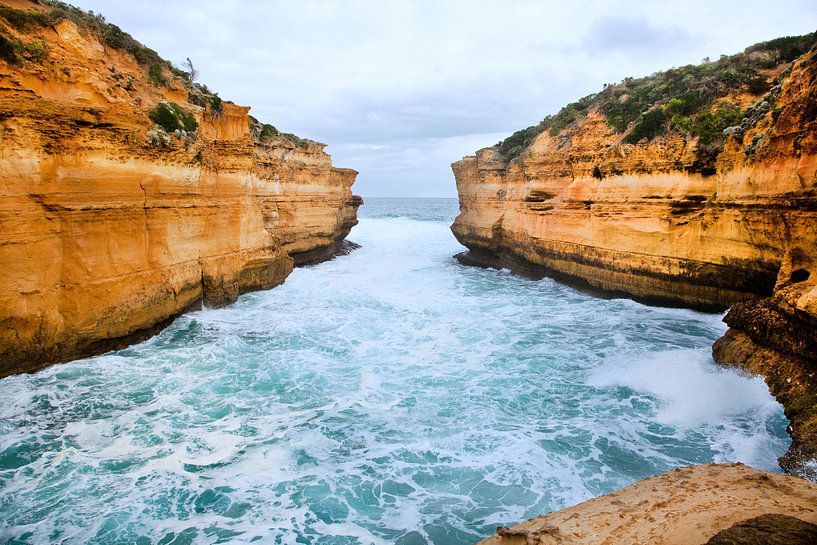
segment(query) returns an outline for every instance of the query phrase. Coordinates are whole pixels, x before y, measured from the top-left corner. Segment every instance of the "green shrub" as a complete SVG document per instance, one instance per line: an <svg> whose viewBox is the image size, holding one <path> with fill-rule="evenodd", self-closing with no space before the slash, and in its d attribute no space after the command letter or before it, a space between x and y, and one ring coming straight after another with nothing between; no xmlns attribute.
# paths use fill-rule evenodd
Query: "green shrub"
<svg viewBox="0 0 817 545"><path fill-rule="evenodd" d="M182 79L188 84L192 83L191 74L188 72L175 66L171 65L170 70L173 75Z"/></svg>
<svg viewBox="0 0 817 545"><path fill-rule="evenodd" d="M192 104L207 108L212 114L217 115L221 114L223 111L223 102L217 93L211 92L206 85L198 83L193 83L187 100Z"/></svg>
<svg viewBox="0 0 817 545"><path fill-rule="evenodd" d="M762 75L758 75L756 76L752 76L746 83L747 88L752 94L759 95L766 92L771 87L766 77Z"/></svg>
<svg viewBox="0 0 817 545"><path fill-rule="evenodd" d="M674 116L672 120L673 125L699 138L699 145L708 145L723 138L723 130L728 127L738 125L743 117L742 111L735 105L723 102L713 111L703 111L691 117Z"/></svg>
<svg viewBox="0 0 817 545"><path fill-rule="evenodd" d="M665 108L659 107L644 113L638 123L624 139L625 143L636 143L643 138L650 140L664 131L665 124L667 120Z"/></svg>
<svg viewBox="0 0 817 545"><path fill-rule="evenodd" d="M191 92L188 96L188 102L198 106L205 107L206 103L201 95L196 94Z"/></svg>
<svg viewBox="0 0 817 545"><path fill-rule="evenodd" d="M19 62L16 45L18 41L11 37L6 36L0 33L0 58L1 58L11 64L14 64Z"/></svg>
<svg viewBox="0 0 817 545"><path fill-rule="evenodd" d="M679 98L672 98L665 104L661 106L662 109L666 115L671 115L682 114L686 112L687 108L687 103L683 99Z"/></svg>
<svg viewBox="0 0 817 545"><path fill-rule="evenodd" d="M48 58L49 47L47 43L40 41L32 41L34 42L21 43L19 50L19 56L28 61L40 64Z"/></svg>
<svg viewBox="0 0 817 545"><path fill-rule="evenodd" d="M263 141L263 140L267 140L275 138L279 135L279 131L271 124L263 124L259 133L259 139Z"/></svg>
<svg viewBox="0 0 817 545"><path fill-rule="evenodd" d="M571 103L564 107L556 114L552 116L546 116L541 125L545 128L549 129L551 136L556 136L564 129L585 116L592 105L595 95L590 95L575 102Z"/></svg>
<svg viewBox="0 0 817 545"><path fill-rule="evenodd" d="M258 119L251 115L249 115L250 128L251 132L254 136L256 142L263 142L279 138L287 140L300 147L306 148L311 141L310 140L301 138L293 134L280 132L277 128L272 125L260 122Z"/></svg>
<svg viewBox="0 0 817 545"><path fill-rule="evenodd" d="M154 65L169 66L169 62L161 58L158 53L151 49L143 46L134 40L135 44L132 48L124 48L129 52L130 52L138 63L143 66L150 66Z"/></svg>
<svg viewBox="0 0 817 545"><path fill-rule="evenodd" d="M541 124L517 131L507 138L498 144L498 151L505 156L508 161L520 155L534 140L541 133L547 128L542 122Z"/></svg>
<svg viewBox="0 0 817 545"><path fill-rule="evenodd" d="M214 93L208 97L209 99L209 104L212 112L216 114L221 114L223 111L223 103L222 99L217 95L219 94Z"/></svg>
<svg viewBox="0 0 817 545"><path fill-rule="evenodd" d="M11 64L19 64L25 61L41 64L48 58L49 48L47 43L39 41L24 42L11 36L7 36L0 34L0 57Z"/></svg>
<svg viewBox="0 0 817 545"><path fill-rule="evenodd" d="M309 145L310 140L299 137L292 133L287 133L279 132L279 137L286 139L300 147L305 148Z"/></svg>
<svg viewBox="0 0 817 545"><path fill-rule="evenodd" d="M33 29L45 27L48 23L48 18L45 13L37 11L29 11L21 10L5 6L0 6L0 17L4 18L13 28L25 32Z"/></svg>
<svg viewBox="0 0 817 545"><path fill-rule="evenodd" d="M161 86L167 86L167 81L164 75L162 68L159 64L151 64L148 69L148 75L150 80L154 85Z"/></svg>
<svg viewBox="0 0 817 545"><path fill-rule="evenodd" d="M197 128L197 123L194 115L177 104L169 101L160 101L154 108L149 111L149 116L152 121L158 125L168 133L171 133L177 130L184 130L188 132L195 132Z"/></svg>
<svg viewBox="0 0 817 545"><path fill-rule="evenodd" d="M273 125L260 122L259 120L252 116L249 116L251 133L253 133L256 141L263 142L276 139L283 139L288 141L301 147L307 147L311 140L301 138L294 134L281 132Z"/></svg>

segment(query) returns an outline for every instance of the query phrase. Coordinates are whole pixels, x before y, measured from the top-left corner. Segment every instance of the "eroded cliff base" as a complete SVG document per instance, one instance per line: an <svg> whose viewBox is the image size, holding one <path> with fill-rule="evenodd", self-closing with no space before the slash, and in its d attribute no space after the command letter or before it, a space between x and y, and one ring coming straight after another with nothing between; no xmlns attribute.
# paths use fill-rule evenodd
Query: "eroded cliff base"
<svg viewBox="0 0 817 545"><path fill-rule="evenodd" d="M780 401L790 422L789 431L793 442L786 454L780 458L780 466L785 472L817 482L817 367L813 363L759 344L753 340L751 336L741 329L732 328L713 345L713 358L723 365L735 367L764 377L772 394Z"/></svg>
<svg viewBox="0 0 817 545"><path fill-rule="evenodd" d="M724 293L721 288L702 286L686 278L659 274L648 271L635 272L631 270L614 271L585 257L580 256L564 257L544 256L543 250L534 248L533 253L537 255L536 261L529 260L515 251L501 249L492 251L475 247L455 255L455 259L463 265L483 268L508 269L514 274L533 280L550 278L592 296L605 299L628 298L647 305L677 308L689 308L704 312L722 312L729 307L718 295ZM744 299L754 299L753 295L745 294Z"/></svg>
<svg viewBox="0 0 817 545"><path fill-rule="evenodd" d="M293 258L295 267L307 267L316 265L333 259L340 256L348 255L356 250L361 248L361 245L351 241L345 240L340 240L327 247L313 250L292 256Z"/></svg>

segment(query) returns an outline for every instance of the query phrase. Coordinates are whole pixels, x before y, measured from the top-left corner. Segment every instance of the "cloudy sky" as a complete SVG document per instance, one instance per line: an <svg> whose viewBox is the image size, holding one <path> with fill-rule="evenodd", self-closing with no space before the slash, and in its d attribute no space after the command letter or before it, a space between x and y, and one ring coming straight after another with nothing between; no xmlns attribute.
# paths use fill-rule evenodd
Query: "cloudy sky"
<svg viewBox="0 0 817 545"><path fill-rule="evenodd" d="M640 2L633 0L492 0L403 1L311 0L252 1L248 0L71 0L76 5L102 14L177 65L189 56L200 73L200 80L226 99L252 107L252 114L282 130L327 143L336 165L360 170L355 192L365 196L456 196L450 163L538 121L566 103L601 89L602 84L739 51L750 44L780 36L811 32L817 28L817 4L812 0L695 0Z"/></svg>

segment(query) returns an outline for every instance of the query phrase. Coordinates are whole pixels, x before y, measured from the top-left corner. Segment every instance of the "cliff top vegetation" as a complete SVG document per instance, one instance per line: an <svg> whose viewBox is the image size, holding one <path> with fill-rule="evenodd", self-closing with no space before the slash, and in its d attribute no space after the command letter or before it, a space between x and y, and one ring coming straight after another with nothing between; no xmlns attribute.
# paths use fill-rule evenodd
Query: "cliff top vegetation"
<svg viewBox="0 0 817 545"><path fill-rule="evenodd" d="M760 96L773 90L777 82L769 75L772 70L791 62L817 45L817 32L800 36L789 36L755 44L734 55L723 55L716 61L704 60L701 64L678 67L640 78L627 78L616 84L606 85L602 91L584 97L563 107L555 114L547 116L539 123L516 132L495 146L507 163L517 158L546 130L553 136L572 126L592 110L596 110L605 116L607 124L622 136L623 143L635 144L672 131L698 138L699 145L720 147L725 129L741 122L747 113L728 98L742 92Z"/></svg>
<svg viewBox="0 0 817 545"><path fill-rule="evenodd" d="M6 5L0 5L0 18L19 35L13 35L0 24L0 59L14 65L24 65L28 63L42 64L48 59L49 44L35 35L39 32L64 20L70 20L79 28L96 36L104 46L128 53L145 72L150 83L157 87L172 87L171 80L181 83L188 92L188 102L203 108L212 115L217 116L223 112L223 100L205 85L196 81L197 74L189 58L186 64L187 70L175 66L152 49L144 45L118 26L107 21L103 15L82 9L58 0L31 0L31 9L20 9ZM185 117L180 127L195 131L195 122L189 112L176 113L176 117L171 121L169 111L160 103L150 111L149 117L166 131L171 126L175 129L180 116ZM289 133L280 133L271 125L261 124L253 117L250 124L272 128L264 132L254 130L250 132L257 141L268 141L273 137L281 137L301 146L307 141Z"/></svg>

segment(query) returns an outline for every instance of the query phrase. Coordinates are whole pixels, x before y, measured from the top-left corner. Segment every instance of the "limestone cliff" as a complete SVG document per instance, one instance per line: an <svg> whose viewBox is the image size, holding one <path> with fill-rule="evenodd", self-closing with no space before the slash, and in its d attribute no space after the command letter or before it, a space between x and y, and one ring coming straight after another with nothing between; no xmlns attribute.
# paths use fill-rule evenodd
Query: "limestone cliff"
<svg viewBox="0 0 817 545"><path fill-rule="evenodd" d="M0 265L0 377L122 346L156 331L185 310L198 305L223 306L248 290L269 288L283 282L293 267L293 257L335 252L354 224L361 200L350 192L357 172L333 167L321 144L281 133L248 117L249 109L225 101L101 18L58 3L5 0L0 3Z"/></svg>
<svg viewBox="0 0 817 545"><path fill-rule="evenodd" d="M535 545L558 544L567 545L638 544L685 545L755 543L797 545L811 545L817 537L817 485L802 479L754 470L740 464L726 465L711 464L677 469L663 475L646 479L626 488L514 526L498 528L496 535L481 542L482 545ZM740 528L754 540L729 539L731 534L739 533Z"/></svg>
<svg viewBox="0 0 817 545"><path fill-rule="evenodd" d="M542 123L453 164L462 210L451 230L470 251L459 258L466 263L503 266L564 279L593 290L631 297L646 302L721 311L737 303L726 319L732 330L716 345L715 358L764 374L792 422L793 448L781 462L785 469L816 477L813 460L817 450L817 276L813 275L817 261L817 53L813 47L815 34L756 45L744 53L705 65L677 69L640 80L627 80L569 106Z"/></svg>

